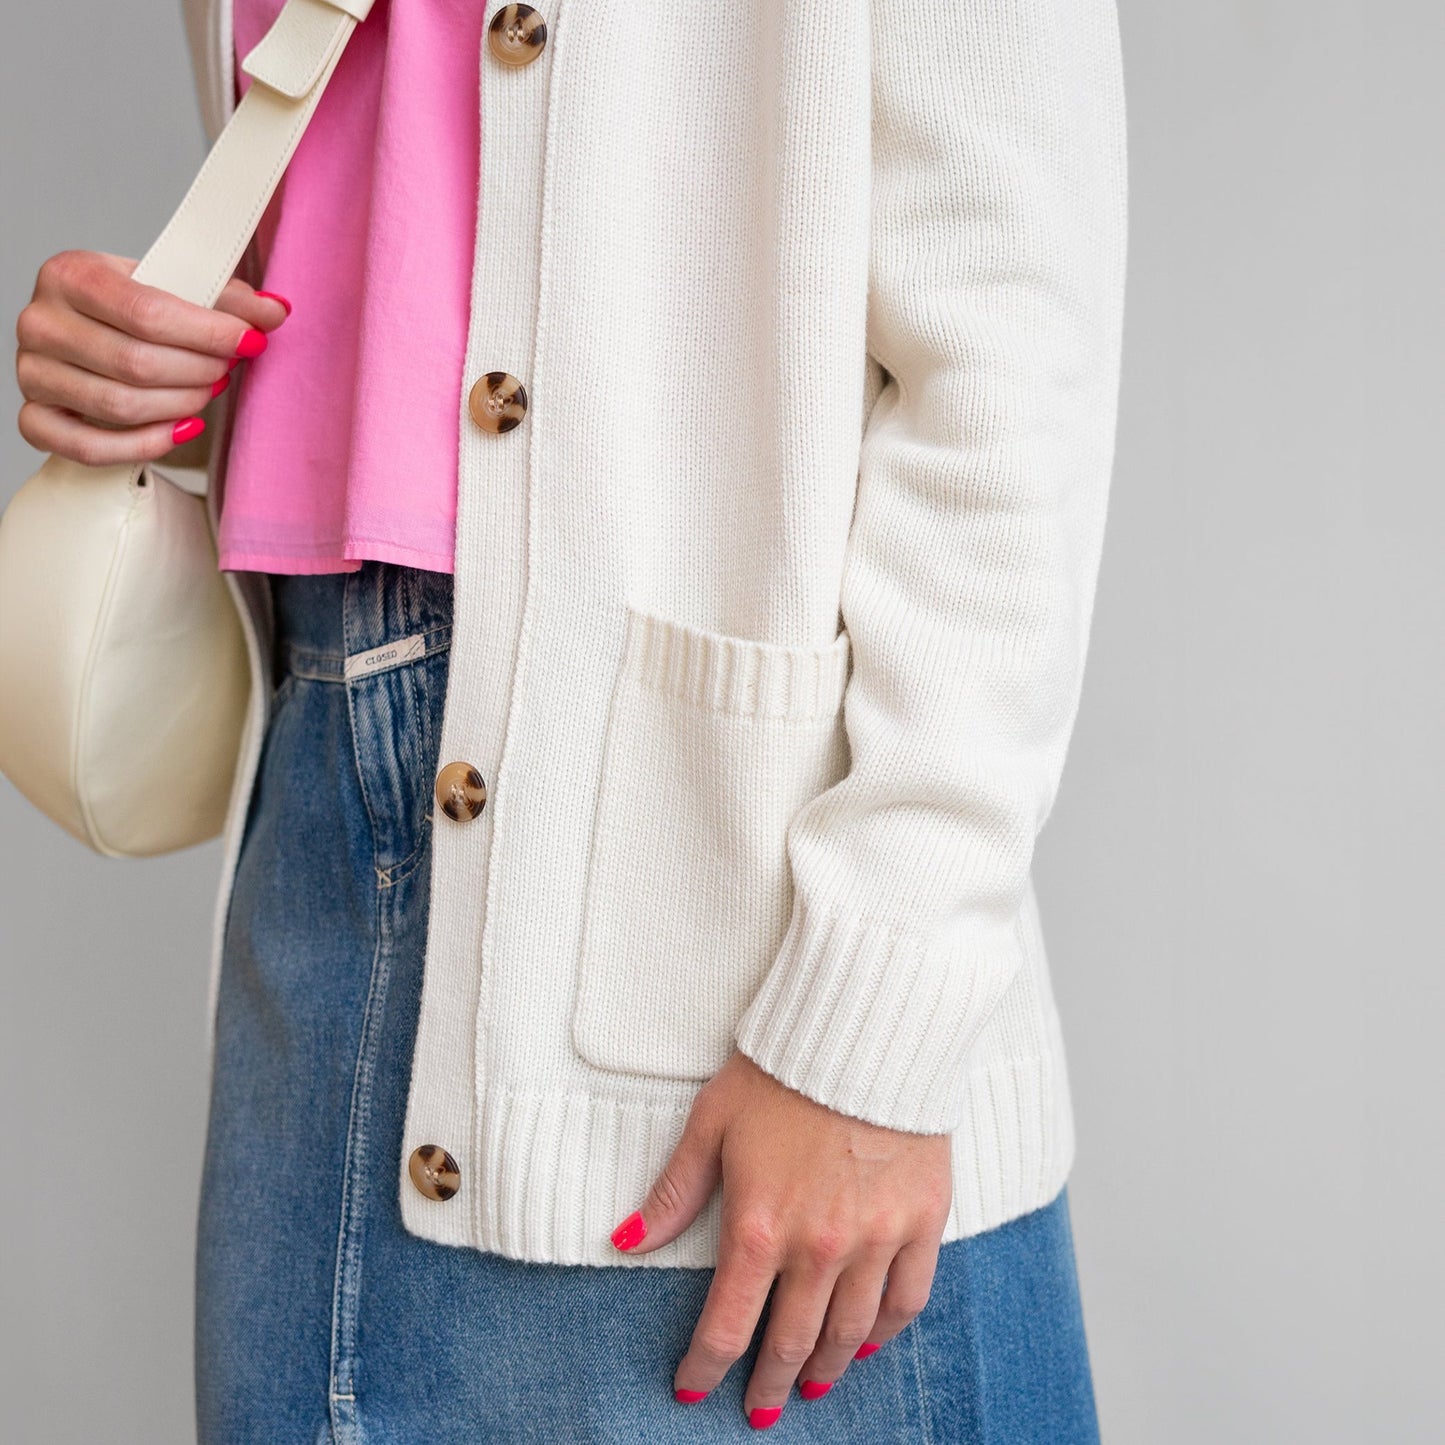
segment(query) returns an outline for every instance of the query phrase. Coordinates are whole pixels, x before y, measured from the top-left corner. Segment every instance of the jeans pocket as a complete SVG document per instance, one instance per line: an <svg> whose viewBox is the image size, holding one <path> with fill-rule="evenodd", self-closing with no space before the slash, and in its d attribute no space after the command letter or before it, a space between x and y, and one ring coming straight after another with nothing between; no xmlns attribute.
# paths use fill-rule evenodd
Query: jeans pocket
<svg viewBox="0 0 1445 1445"><path fill-rule="evenodd" d="M433 814L433 771L440 730L439 712L445 692L449 649L442 649L417 660L348 682L355 761L371 825L376 868L393 875L412 861L428 838Z"/></svg>

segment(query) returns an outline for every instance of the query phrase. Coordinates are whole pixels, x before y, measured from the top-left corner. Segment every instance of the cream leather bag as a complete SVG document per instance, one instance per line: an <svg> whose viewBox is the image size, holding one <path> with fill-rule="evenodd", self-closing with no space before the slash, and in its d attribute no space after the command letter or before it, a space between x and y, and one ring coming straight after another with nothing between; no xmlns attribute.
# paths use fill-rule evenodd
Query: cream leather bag
<svg viewBox="0 0 1445 1445"><path fill-rule="evenodd" d="M90 467L52 454L14 496L0 519L0 769L32 803L89 847L113 857L153 856L209 840L223 829L248 702L249 662L237 607L217 561L214 510L151 463ZM253 82L217 140L175 215L134 271L134 279L211 307L234 271L352 33L374 0L288 0L275 23L241 64Z"/></svg>

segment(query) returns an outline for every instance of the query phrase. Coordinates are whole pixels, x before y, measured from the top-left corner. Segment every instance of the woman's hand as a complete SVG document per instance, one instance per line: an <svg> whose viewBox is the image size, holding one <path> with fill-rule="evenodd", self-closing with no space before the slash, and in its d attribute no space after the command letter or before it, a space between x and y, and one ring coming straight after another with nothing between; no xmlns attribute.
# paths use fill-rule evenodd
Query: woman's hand
<svg viewBox="0 0 1445 1445"><path fill-rule="evenodd" d="M698 1093L681 1139L641 1205L611 1236L615 1245L638 1254L672 1241L698 1215L721 1177L723 1192L719 1261L688 1351L673 1377L679 1400L692 1404L713 1388L748 1347L775 1276L777 1283L758 1359L745 1393L745 1408L755 1429L775 1423L796 1378L806 1399L824 1394L865 1344L876 1348L899 1332L921 1311L928 1299L951 1199L950 1136L897 1132L835 1112L785 1086L738 1051Z"/></svg>
<svg viewBox="0 0 1445 1445"><path fill-rule="evenodd" d="M68 250L49 257L41 266L32 299L17 318L16 374L25 399L18 416L19 431L32 446L91 465L154 460L203 429L197 412L226 386L236 359L257 355L289 312L286 302L232 277L213 309L196 305L169 292L131 280L137 260L95 251Z"/></svg>

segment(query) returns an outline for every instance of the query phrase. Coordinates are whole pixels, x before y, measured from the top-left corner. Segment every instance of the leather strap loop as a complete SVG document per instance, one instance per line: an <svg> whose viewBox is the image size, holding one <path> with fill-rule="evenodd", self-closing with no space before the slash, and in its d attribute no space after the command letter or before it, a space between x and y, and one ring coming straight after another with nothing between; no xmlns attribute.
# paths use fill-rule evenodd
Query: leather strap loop
<svg viewBox="0 0 1445 1445"><path fill-rule="evenodd" d="M300 100L316 85L333 53L344 41L356 23L350 13L326 0L298 0L286 5L265 35L242 60L240 69L255 80L293 100Z"/></svg>
<svg viewBox="0 0 1445 1445"><path fill-rule="evenodd" d="M326 3L344 11L352 16L359 22L365 20L373 7L374 0L326 0Z"/></svg>
<svg viewBox="0 0 1445 1445"><path fill-rule="evenodd" d="M264 69L265 81L248 87L173 216L134 270L134 280L170 291L201 306L212 306L233 273L273 193L358 22L350 10L327 0L288 0L269 31L247 57L247 71L257 80Z"/></svg>

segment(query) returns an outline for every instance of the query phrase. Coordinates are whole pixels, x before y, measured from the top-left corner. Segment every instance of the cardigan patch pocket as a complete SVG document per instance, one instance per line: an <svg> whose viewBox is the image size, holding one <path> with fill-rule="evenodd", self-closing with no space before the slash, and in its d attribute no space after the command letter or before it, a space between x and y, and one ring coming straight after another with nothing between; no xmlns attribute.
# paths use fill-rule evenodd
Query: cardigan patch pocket
<svg viewBox="0 0 1445 1445"><path fill-rule="evenodd" d="M847 631L821 646L780 645L747 640L682 624L628 606L623 654L613 687L591 840L573 1027L574 1047L595 1067L629 1074L703 1080L717 1071L731 1053L734 1028L770 966L786 932L793 892L786 849L786 828L798 809L847 773L848 753L842 706L851 656Z"/></svg>

